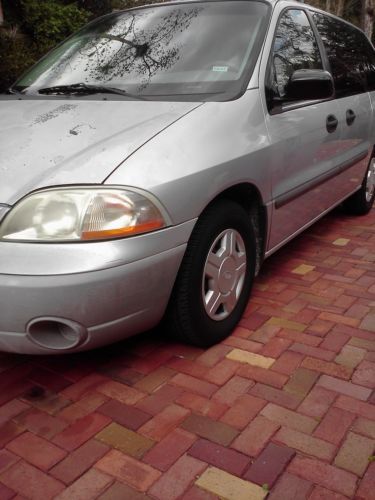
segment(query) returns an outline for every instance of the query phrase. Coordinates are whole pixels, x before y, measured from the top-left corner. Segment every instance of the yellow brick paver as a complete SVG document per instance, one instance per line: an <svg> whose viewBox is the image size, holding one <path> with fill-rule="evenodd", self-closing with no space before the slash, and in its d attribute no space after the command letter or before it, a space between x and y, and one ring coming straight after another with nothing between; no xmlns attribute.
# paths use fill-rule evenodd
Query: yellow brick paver
<svg viewBox="0 0 375 500"><path fill-rule="evenodd" d="M364 436L350 432L349 432L334 461L335 465L343 469L356 473L359 477L363 476L369 462L369 457L372 456L375 445L375 441Z"/></svg>
<svg viewBox="0 0 375 500"><path fill-rule="evenodd" d="M262 500L266 497L267 493L264 489L257 485L248 481L246 481L214 467L209 467L195 483L197 486L218 496L224 500Z"/></svg>
<svg viewBox="0 0 375 500"><path fill-rule="evenodd" d="M364 358L366 354L366 350L361 348L349 345L345 345L338 356L336 356L335 361L338 364L351 368L355 368Z"/></svg>
<svg viewBox="0 0 375 500"><path fill-rule="evenodd" d="M263 368L270 368L275 361L275 359L267 357L239 349L234 349L225 356L229 359L243 363L245 363Z"/></svg>
<svg viewBox="0 0 375 500"><path fill-rule="evenodd" d="M375 341L368 340L356 337L352 337L348 343L348 344L353 346L371 351L375 351Z"/></svg>
<svg viewBox="0 0 375 500"><path fill-rule="evenodd" d="M287 319L274 317L271 317L265 324L279 326L283 328L288 329L294 330L302 332L306 329L306 325L304 324L293 321Z"/></svg>
<svg viewBox="0 0 375 500"><path fill-rule="evenodd" d="M340 246L346 246L350 241L350 239L343 238L339 238L334 241L333 240L333 245Z"/></svg>
<svg viewBox="0 0 375 500"><path fill-rule="evenodd" d="M113 422L96 435L96 439L135 458L141 458L147 450L149 450L155 443L154 441L120 425L114 422Z"/></svg>
<svg viewBox="0 0 375 500"><path fill-rule="evenodd" d="M314 270L315 268L315 266L304 264L299 265L299 266L292 270L292 273L302 275L304 275Z"/></svg>

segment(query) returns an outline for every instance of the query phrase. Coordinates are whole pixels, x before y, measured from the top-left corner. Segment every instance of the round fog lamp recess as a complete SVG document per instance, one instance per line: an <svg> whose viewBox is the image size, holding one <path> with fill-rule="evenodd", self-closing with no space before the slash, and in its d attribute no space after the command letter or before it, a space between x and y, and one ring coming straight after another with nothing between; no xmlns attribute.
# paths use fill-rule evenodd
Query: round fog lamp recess
<svg viewBox="0 0 375 500"><path fill-rule="evenodd" d="M87 329L83 326L75 321L54 317L45 317L41 318L36 318L29 322L26 330L28 338L35 344L46 349L53 350L58 350L62 351L71 349L80 345L87 339L88 335Z"/></svg>

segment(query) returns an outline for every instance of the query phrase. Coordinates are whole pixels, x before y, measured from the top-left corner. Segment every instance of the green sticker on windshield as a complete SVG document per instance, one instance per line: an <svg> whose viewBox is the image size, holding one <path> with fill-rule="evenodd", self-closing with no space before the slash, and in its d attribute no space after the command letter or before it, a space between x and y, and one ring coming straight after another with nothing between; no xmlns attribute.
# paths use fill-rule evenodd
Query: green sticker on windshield
<svg viewBox="0 0 375 500"><path fill-rule="evenodd" d="M219 72L227 72L228 70L228 66L213 66L212 69L212 71Z"/></svg>

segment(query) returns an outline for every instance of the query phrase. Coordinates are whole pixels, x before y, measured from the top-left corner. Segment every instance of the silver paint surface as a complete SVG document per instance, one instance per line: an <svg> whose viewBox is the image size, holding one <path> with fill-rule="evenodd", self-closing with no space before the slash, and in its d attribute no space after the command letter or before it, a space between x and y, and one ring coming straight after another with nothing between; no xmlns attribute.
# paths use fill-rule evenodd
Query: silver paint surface
<svg viewBox="0 0 375 500"><path fill-rule="evenodd" d="M0 100L0 203L13 204L28 193L39 188L67 184L100 184L122 162L138 148L159 132L199 104L195 103L179 103L135 101L69 100L52 99L48 100Z"/></svg>

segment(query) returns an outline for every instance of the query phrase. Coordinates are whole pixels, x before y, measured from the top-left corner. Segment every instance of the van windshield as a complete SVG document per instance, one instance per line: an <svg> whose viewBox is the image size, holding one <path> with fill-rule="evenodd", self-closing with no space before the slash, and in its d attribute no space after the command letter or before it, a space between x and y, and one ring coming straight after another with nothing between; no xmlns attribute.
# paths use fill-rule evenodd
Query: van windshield
<svg viewBox="0 0 375 500"><path fill-rule="evenodd" d="M244 89L251 75L266 30L269 10L266 3L250 0L223 2L197 2L152 6L111 14L89 24L52 51L18 80L12 89L27 95L77 95L105 93L105 87L109 87L111 95L117 93L132 98L187 100L231 100Z"/></svg>

